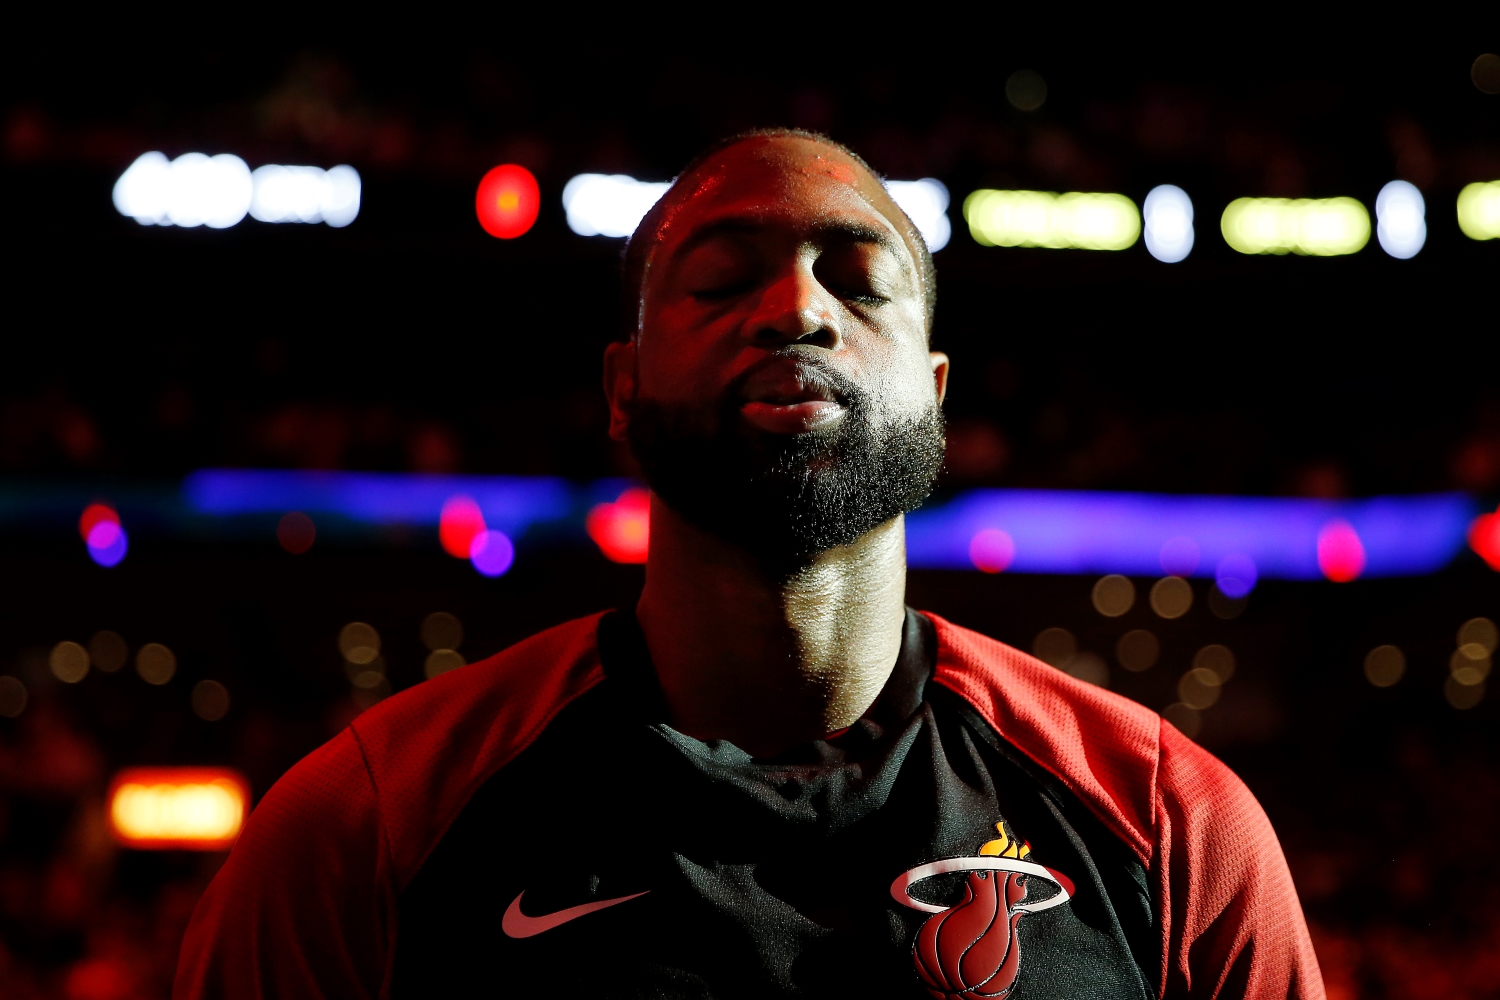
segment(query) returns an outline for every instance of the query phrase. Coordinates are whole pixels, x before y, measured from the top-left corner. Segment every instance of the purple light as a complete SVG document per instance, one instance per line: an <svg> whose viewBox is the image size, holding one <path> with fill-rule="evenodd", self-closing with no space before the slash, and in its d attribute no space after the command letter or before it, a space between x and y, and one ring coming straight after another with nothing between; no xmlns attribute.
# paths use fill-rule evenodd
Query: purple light
<svg viewBox="0 0 1500 1000"><path fill-rule="evenodd" d="M1187 577L1196 572L1200 563L1200 548L1193 539L1183 536L1177 536L1167 540L1162 546L1160 556L1162 569L1166 574Z"/></svg>
<svg viewBox="0 0 1500 1000"><path fill-rule="evenodd" d="M1014 543L1008 534L998 529L986 529L977 533L971 541L969 551L970 557L974 566L984 572L993 573L1002 572L1012 561L1015 551Z"/></svg>
<svg viewBox="0 0 1500 1000"><path fill-rule="evenodd" d="M1256 579L1324 580L1323 560L1330 560L1332 578L1375 578L1438 572L1460 554L1479 505L1463 493L1338 500L992 489L967 491L908 515L906 522L908 560L914 568L971 569L971 542L987 529L1004 532L1015 545L1005 572L1011 573L1121 574L1145 577L1162 573L1164 557L1189 539L1198 551L1198 563L1191 576L1217 577L1220 564L1233 554L1247 557ZM1335 520L1346 527L1323 540L1324 528ZM1362 552L1362 562L1354 556L1355 542Z"/></svg>
<svg viewBox="0 0 1500 1000"><path fill-rule="evenodd" d="M120 525L112 521L100 521L91 528L88 535L87 546L90 557L99 565L107 568L115 566L125 557L128 547L128 541L125 533Z"/></svg>
<svg viewBox="0 0 1500 1000"><path fill-rule="evenodd" d="M1232 552L1223 557L1218 564L1215 575L1218 588L1226 596L1233 599L1241 598L1249 594L1256 584L1258 576L1254 561L1248 556L1242 553Z"/></svg>
<svg viewBox="0 0 1500 1000"><path fill-rule="evenodd" d="M501 531L490 529L475 536L470 548L470 560L477 571L488 577L497 577L503 575L513 565L515 552L513 544L508 536Z"/></svg>

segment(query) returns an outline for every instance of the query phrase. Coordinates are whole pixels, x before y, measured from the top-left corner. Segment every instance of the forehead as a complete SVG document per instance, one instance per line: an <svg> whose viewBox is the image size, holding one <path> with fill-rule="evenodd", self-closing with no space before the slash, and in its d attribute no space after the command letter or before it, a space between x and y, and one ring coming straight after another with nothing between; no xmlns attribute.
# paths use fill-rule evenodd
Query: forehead
<svg viewBox="0 0 1500 1000"><path fill-rule="evenodd" d="M916 259L905 218L878 179L866 167L833 146L799 137L758 137L724 149L677 182L654 233L653 251L679 247L706 231L733 222L737 228L784 228L798 231L828 229L857 233L879 230L895 238L887 242L912 264Z"/></svg>

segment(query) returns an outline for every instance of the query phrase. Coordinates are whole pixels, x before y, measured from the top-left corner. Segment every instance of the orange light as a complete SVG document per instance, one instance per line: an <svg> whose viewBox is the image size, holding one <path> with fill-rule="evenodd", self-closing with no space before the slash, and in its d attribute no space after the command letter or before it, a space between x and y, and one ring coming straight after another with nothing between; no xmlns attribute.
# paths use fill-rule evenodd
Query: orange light
<svg viewBox="0 0 1500 1000"><path fill-rule="evenodd" d="M586 520L586 530L607 558L618 563L646 563L649 547L649 524L650 496L649 491L639 488L625 490L615 502L596 505L589 513Z"/></svg>
<svg viewBox="0 0 1500 1000"><path fill-rule="evenodd" d="M249 808L249 787L244 777L232 769L218 768L181 767L177 768L127 768L118 773L111 784L107 798L110 831L118 842L126 847L148 850L178 849L208 851L227 850L238 836Z"/></svg>
<svg viewBox="0 0 1500 1000"><path fill-rule="evenodd" d="M476 214L483 229L492 236L503 239L517 238L527 232L536 221L540 206L540 195L538 183L530 171L520 165L506 164L492 169L483 176L476 195Z"/></svg>

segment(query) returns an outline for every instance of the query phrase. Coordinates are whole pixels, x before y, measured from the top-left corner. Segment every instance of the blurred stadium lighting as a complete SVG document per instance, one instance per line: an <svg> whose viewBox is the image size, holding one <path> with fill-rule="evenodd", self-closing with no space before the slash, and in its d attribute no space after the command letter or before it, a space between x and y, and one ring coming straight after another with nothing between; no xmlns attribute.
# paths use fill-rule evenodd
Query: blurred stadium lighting
<svg viewBox="0 0 1500 1000"><path fill-rule="evenodd" d="M987 528L976 533L970 541L968 552L970 561L976 569L988 573L1001 573L1011 564L1015 554L1015 546L1009 535L1001 529Z"/></svg>
<svg viewBox="0 0 1500 1000"><path fill-rule="evenodd" d="M644 216L671 186L668 182L643 182L623 174L609 175L588 173L575 176L564 187L562 198L569 228L579 235L623 238L631 235Z"/></svg>
<svg viewBox="0 0 1500 1000"><path fill-rule="evenodd" d="M639 487L624 490L615 501L595 505L588 513L585 524L586 531L607 558L614 562L630 564L646 562L649 550L650 492Z"/></svg>
<svg viewBox="0 0 1500 1000"><path fill-rule="evenodd" d="M467 510L461 521L469 527L455 533L447 550L458 558L467 558L474 534L489 527L501 530L515 540L534 525L564 520L572 514L577 500L567 481L549 477L497 476L454 476L415 474L208 469L193 473L183 482L183 495L190 509L201 514L224 517L280 514L295 509L312 515L327 514L359 525L407 525L440 527L447 503L460 495L477 505L479 517ZM330 531L338 530L338 519L330 518L323 525Z"/></svg>
<svg viewBox="0 0 1500 1000"><path fill-rule="evenodd" d="M475 569L481 574L488 577L499 577L510 569L514 561L515 552L513 543L503 532L495 530L484 530L475 536L470 547L469 558Z"/></svg>
<svg viewBox="0 0 1500 1000"><path fill-rule="evenodd" d="M1366 208L1354 198L1342 197L1327 199L1240 198L1227 205L1221 220L1221 228L1226 241L1232 249L1245 254L1287 254L1329 256L1355 253L1365 246L1370 236L1370 221Z"/></svg>
<svg viewBox="0 0 1500 1000"><path fill-rule="evenodd" d="M1191 538L1201 555L1193 575L1216 578L1226 593L1247 594L1258 578L1310 580L1327 579L1326 567L1345 575L1359 563L1355 576L1368 577L1416 575L1440 570L1462 550L1478 505L1463 493L1340 501L1287 498L1190 496L1072 491L979 489L962 493L946 504L926 507L908 515L906 527L909 563L915 568L962 569L973 565L971 542L985 530L1002 531L1015 547L1006 571L1026 573L1118 573L1131 576L1153 576L1161 572L1163 548L1176 537Z"/></svg>
<svg viewBox="0 0 1500 1000"><path fill-rule="evenodd" d="M1230 599L1239 599L1248 595L1257 583L1258 573L1254 560L1242 553L1230 552L1218 561L1215 571L1215 580L1220 592Z"/></svg>
<svg viewBox="0 0 1500 1000"><path fill-rule="evenodd" d="M159 151L142 154L119 178L112 193L116 210L144 225L227 228L237 224L248 214L262 222L323 222L332 227L344 227L354 220L360 209L361 179L353 167L342 165L326 170L317 167L266 165L251 172L243 160L231 154L208 155L190 152L170 161Z"/></svg>
<svg viewBox="0 0 1500 1000"><path fill-rule="evenodd" d="M445 551L456 558L470 558L475 541L484 534L487 528L482 510L471 497L464 495L455 495L443 504L439 518L439 535L441 544Z"/></svg>
<svg viewBox="0 0 1500 1000"><path fill-rule="evenodd" d="M886 181L885 185L892 198L918 229L931 252L937 252L947 245L951 237L952 227L946 213L950 203L950 195L946 185L934 178L924 178L916 181Z"/></svg>
<svg viewBox="0 0 1500 1000"><path fill-rule="evenodd" d="M1337 519L1330 522L1319 531L1317 549L1319 567L1328 579L1335 582L1349 582L1359 577L1365 568L1366 558L1362 542L1356 529L1346 521Z"/></svg>
<svg viewBox="0 0 1500 1000"><path fill-rule="evenodd" d="M1457 215L1460 228L1467 237L1476 240L1500 239L1500 180L1485 183L1472 183L1462 188L1457 201Z"/></svg>
<svg viewBox="0 0 1500 1000"><path fill-rule="evenodd" d="M121 845L137 849L177 849L211 851L227 850L238 836L249 807L249 784L238 772L224 768L131 768L120 771L111 784L107 800L110 831Z"/></svg>
<svg viewBox="0 0 1500 1000"><path fill-rule="evenodd" d="M98 565L108 568L117 565L126 555L128 548L128 539L121 525L116 521L102 520L90 530L86 542L89 555Z"/></svg>
<svg viewBox="0 0 1500 1000"><path fill-rule="evenodd" d="M978 489L958 492L946 503L933 502L907 517L907 542L912 566L921 568L1156 577L1166 568L1216 581L1227 601L1247 592L1263 579L1326 580L1319 558L1319 532L1333 520L1350 526L1365 557L1360 579L1420 575L1441 571L1465 550L1465 541L1500 568L1500 514L1477 518L1485 509L1469 493L1448 493L1339 500L1015 489ZM605 479L583 484L551 477L471 476L321 471L208 469L194 472L178 490L135 491L121 510L162 532L262 541L289 509L318 517L318 532L353 543L381 544L393 526L429 527L438 535L450 500L445 550L469 559L480 531L500 531L519 549L529 544L578 544L590 538L609 558L624 562L644 561L649 545L649 492L627 479ZM43 527L73 516L88 500L89 491L0 485L0 524ZM111 508L99 503L92 522ZM1196 566L1187 566L1195 545Z"/></svg>
<svg viewBox="0 0 1500 1000"><path fill-rule="evenodd" d="M489 235L502 239L513 239L525 234L534 224L540 211L540 189L534 175L524 167L516 164L505 164L493 168L483 176L476 194L476 214L481 226Z"/></svg>
<svg viewBox="0 0 1500 1000"><path fill-rule="evenodd" d="M1468 540L1471 547L1493 570L1500 571L1500 512L1488 512L1480 515L1473 520L1468 533Z"/></svg>
<svg viewBox="0 0 1500 1000"><path fill-rule="evenodd" d="M1135 243L1141 231L1141 218L1135 204L1124 195L1074 192L1060 195L1048 192L980 189L970 194L963 204L963 215L975 240L983 246L1070 248L1104 250L1124 250Z"/></svg>
<svg viewBox="0 0 1500 1000"><path fill-rule="evenodd" d="M1425 202L1420 191L1408 181L1391 181L1383 187L1376 199L1377 237L1382 248L1390 255L1399 259L1408 259L1416 255L1425 243L1427 232L1425 221Z"/></svg>
<svg viewBox="0 0 1500 1000"><path fill-rule="evenodd" d="M107 568L117 565L124 557L128 548L128 539L123 529L117 511L108 505L101 503L92 503L85 508L78 521L79 532L87 547L90 557L98 564Z"/></svg>
<svg viewBox="0 0 1500 1000"><path fill-rule="evenodd" d="M1192 250L1195 234L1193 226L1193 205L1187 193L1177 186L1168 184L1155 187L1147 194L1143 207L1145 245L1151 255L1162 262L1175 263L1185 259Z"/></svg>
<svg viewBox="0 0 1500 1000"><path fill-rule="evenodd" d="M113 200L118 211L144 225L227 228L239 223L250 210L253 186L251 172L243 160L231 154L221 154L211 157L201 153L186 153L169 162L161 152L149 152L139 157L119 178L113 189Z"/></svg>
<svg viewBox="0 0 1500 1000"><path fill-rule="evenodd" d="M86 543L93 529L102 521L111 521L119 525L119 516L116 510L106 504L100 503L92 503L87 506L80 516L78 527L81 536Z"/></svg>
<svg viewBox="0 0 1500 1000"><path fill-rule="evenodd" d="M270 223L296 222L303 223L324 223L331 227L340 228L349 225L358 215L361 199L361 178L353 166L341 165L327 170L309 166L286 166L271 164L256 168L251 175L253 189L248 213L258 221Z"/></svg>

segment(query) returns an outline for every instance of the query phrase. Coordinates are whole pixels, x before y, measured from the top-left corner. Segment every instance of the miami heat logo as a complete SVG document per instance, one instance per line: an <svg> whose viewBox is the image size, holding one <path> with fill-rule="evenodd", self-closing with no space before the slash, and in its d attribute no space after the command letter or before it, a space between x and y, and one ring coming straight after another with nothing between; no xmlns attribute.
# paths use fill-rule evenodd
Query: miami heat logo
<svg viewBox="0 0 1500 1000"><path fill-rule="evenodd" d="M932 914L918 933L913 949L913 961L918 974L935 1000L992 1000L1011 997L1020 967L1021 949L1017 928L1023 916L1063 904L1071 897L1074 886L1065 875L1025 859L1031 853L1029 844L1016 842L998 822L999 837L980 846L979 856L946 859L913 868L893 881L890 894L903 905ZM911 897L909 887L930 877L951 872L968 872L963 899L952 907L941 907ZM1055 887L1056 891L1033 899L1030 891L1038 882Z"/></svg>

